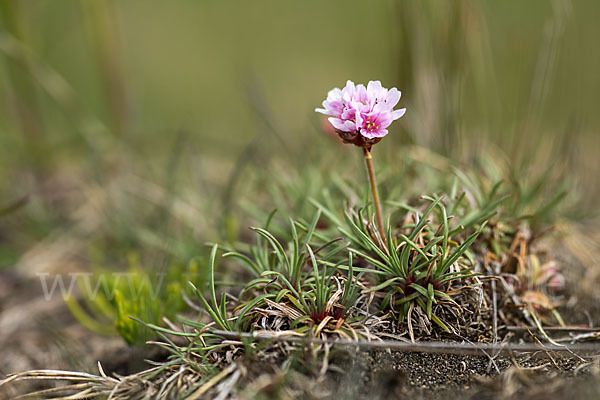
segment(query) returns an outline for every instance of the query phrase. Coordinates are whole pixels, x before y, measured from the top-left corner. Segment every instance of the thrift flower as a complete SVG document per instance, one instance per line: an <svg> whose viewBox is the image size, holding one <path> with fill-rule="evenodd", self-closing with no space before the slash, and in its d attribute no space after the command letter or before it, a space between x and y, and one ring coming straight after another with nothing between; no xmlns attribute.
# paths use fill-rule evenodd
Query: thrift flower
<svg viewBox="0 0 600 400"><path fill-rule="evenodd" d="M406 110L405 108L394 110L401 97L401 92L394 88L388 90L382 86L380 81L370 81L366 87L361 84L355 85L352 81L348 80L346 85L343 89L335 88L330 91L326 100L322 103L324 108L318 108L314 110L329 116L328 120L345 143L352 143L360 147L369 148L388 134L388 128L392 122L403 116Z"/></svg>

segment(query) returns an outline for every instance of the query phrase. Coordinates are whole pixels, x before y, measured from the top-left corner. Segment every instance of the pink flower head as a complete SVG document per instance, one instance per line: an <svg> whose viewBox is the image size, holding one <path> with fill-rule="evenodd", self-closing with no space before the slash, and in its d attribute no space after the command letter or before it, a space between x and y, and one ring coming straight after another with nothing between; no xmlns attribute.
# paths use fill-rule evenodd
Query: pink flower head
<svg viewBox="0 0 600 400"><path fill-rule="evenodd" d="M365 89L363 84L355 85L352 81L348 80L346 85L343 89L335 88L329 92L326 100L322 103L324 108L318 108L314 110L329 116L328 120L345 143L352 143L361 147L370 147L389 133L387 129L393 121L403 116L406 110L405 108L394 110L402 94L395 88L387 89L382 86L380 81L370 81Z"/></svg>

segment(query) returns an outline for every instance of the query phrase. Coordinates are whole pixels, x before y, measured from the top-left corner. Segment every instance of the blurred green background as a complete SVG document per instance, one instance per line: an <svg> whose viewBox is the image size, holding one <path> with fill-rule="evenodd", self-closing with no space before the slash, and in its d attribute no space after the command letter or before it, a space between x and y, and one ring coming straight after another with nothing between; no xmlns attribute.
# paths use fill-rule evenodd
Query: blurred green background
<svg viewBox="0 0 600 400"><path fill-rule="evenodd" d="M314 112L331 88L343 86L348 78L360 83L379 78L386 87L396 86L404 93L400 105L408 109L405 117L391 127L391 133L377 148L381 162L398 163L397 154L401 145L418 145L465 163L482 155L484 149L519 169L543 172L556 164L573 176L582 193L581 207L595 213L599 191L600 65L600 2L590 1L420 1L194 1L0 0L0 208L6 215L0 219L0 267L18 265L29 273L85 265L98 257L101 264L122 263L127 251L144 249L144 258L159 266L194 256L205 241L228 233L223 213L236 205L243 191L236 185L250 174L270 174L275 165L287 165L293 170L322 159L339 159L340 168L358 160L358 153L340 149L324 132L321 117Z"/></svg>

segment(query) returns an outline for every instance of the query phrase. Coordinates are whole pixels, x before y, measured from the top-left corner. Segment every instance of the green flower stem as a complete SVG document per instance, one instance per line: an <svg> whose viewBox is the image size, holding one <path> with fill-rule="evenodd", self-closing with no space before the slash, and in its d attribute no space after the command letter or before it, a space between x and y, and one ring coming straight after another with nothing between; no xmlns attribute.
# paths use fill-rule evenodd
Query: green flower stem
<svg viewBox="0 0 600 400"><path fill-rule="evenodd" d="M385 233L381 208L378 191L377 187L375 174L372 161L372 156L370 148L363 148L363 152L365 159L373 196L373 200L376 212L377 223L380 236L384 244L386 244L386 237Z"/></svg>

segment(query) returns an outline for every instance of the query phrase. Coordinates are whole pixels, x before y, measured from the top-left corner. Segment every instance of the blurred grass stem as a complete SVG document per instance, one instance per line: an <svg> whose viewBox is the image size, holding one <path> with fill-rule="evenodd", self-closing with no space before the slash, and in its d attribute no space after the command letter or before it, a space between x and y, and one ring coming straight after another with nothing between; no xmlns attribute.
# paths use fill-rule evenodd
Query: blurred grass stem
<svg viewBox="0 0 600 400"><path fill-rule="evenodd" d="M117 18L115 2L109 1L88 0L81 3L88 27L91 43L96 55L99 66L99 70L105 92L105 101L111 124L111 129L117 137L122 137L129 127L129 111L128 96L125 77L122 64L121 46L121 40Z"/></svg>
<svg viewBox="0 0 600 400"><path fill-rule="evenodd" d="M38 182L42 182L47 171L48 154L45 133L46 128L42 106L40 100L39 88L33 76L34 67L30 51L30 26L27 12L31 7L27 4L5 0L0 0L0 55L5 63L8 79L6 83L9 103L9 107L14 109L16 127L23 136L23 141L27 150L26 160Z"/></svg>
<svg viewBox="0 0 600 400"><path fill-rule="evenodd" d="M378 227L381 239L385 244L385 234L381 208L378 191L377 187L375 174L373 166L371 150L370 148L363 148L363 152L365 159L366 164L373 197L373 201L375 208Z"/></svg>

